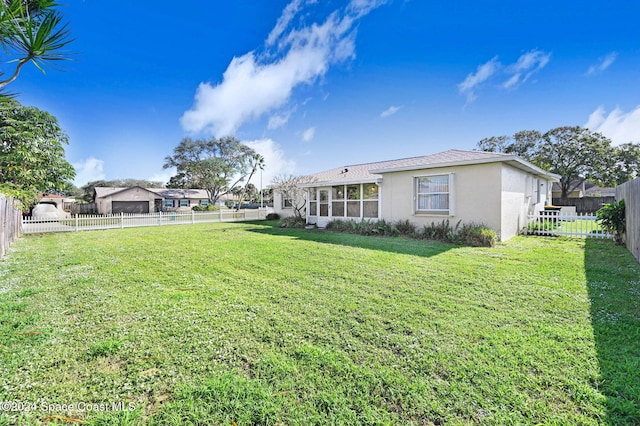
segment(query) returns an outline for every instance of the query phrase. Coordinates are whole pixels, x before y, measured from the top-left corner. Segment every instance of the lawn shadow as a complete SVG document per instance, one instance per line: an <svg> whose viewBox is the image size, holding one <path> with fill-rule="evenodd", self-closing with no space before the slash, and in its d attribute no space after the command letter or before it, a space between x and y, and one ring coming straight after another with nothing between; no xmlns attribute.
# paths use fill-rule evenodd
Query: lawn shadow
<svg viewBox="0 0 640 426"><path fill-rule="evenodd" d="M640 266L633 257L624 247L618 246L609 240L587 239L585 245L585 257L584 261L591 308L591 318L600 369L599 390L605 395L607 415L603 423L610 425L640 425Z"/></svg>
<svg viewBox="0 0 640 426"><path fill-rule="evenodd" d="M400 254L428 257L437 255L458 247L456 245L426 240L419 240L400 237L389 237L367 236L328 231L321 229L310 229L280 228L276 222L272 223L266 222L255 222L259 227L247 229L248 231L280 237L285 237L314 242L390 252Z"/></svg>

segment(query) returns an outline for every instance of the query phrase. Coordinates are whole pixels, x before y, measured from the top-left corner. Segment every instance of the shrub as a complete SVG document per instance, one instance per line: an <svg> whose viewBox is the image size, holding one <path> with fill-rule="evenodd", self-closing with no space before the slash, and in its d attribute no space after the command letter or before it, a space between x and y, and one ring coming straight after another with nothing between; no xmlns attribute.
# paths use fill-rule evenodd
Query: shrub
<svg viewBox="0 0 640 426"><path fill-rule="evenodd" d="M457 243L477 247L494 247L497 240L497 235L495 231L482 224L477 224L472 223L468 224L465 224L461 226L456 235Z"/></svg>
<svg viewBox="0 0 640 426"><path fill-rule="evenodd" d="M462 225L460 220L453 228L446 219L439 223L425 224L419 232L414 223L407 220L403 220L392 223L384 220L374 221L365 220L359 221L334 219L327 224L326 229L335 232L342 232L367 236L373 235L382 236L395 236L399 235L417 239L425 239L479 247L494 247L498 239L496 232L484 225L471 223Z"/></svg>
<svg viewBox="0 0 640 426"><path fill-rule="evenodd" d="M197 205L192 207L192 210L195 211L216 211L220 210L220 207L217 206L212 204L210 204L206 206Z"/></svg>
<svg viewBox="0 0 640 426"><path fill-rule="evenodd" d="M351 232L352 228L351 221L346 221L338 219L334 219L334 220L329 221L326 227L327 230L329 230L337 232Z"/></svg>
<svg viewBox="0 0 640 426"><path fill-rule="evenodd" d="M290 216L288 217L282 218L279 223L279 227L284 228L304 228L306 225L306 221L304 218L297 216Z"/></svg>
<svg viewBox="0 0 640 426"><path fill-rule="evenodd" d="M266 220L278 220L280 219L280 215L276 213L270 213L266 215Z"/></svg>
<svg viewBox="0 0 640 426"><path fill-rule="evenodd" d="M416 225L407 219L405 220L400 220L394 224L396 230L399 235L410 237L416 237L417 231Z"/></svg>
<svg viewBox="0 0 640 426"><path fill-rule="evenodd" d="M420 234L420 238L440 241L453 243L456 242L456 234L460 225L461 221L458 221L455 227L451 227L448 219L447 219L437 224L433 222L429 225L424 225L422 229Z"/></svg>
<svg viewBox="0 0 640 426"><path fill-rule="evenodd" d="M545 232L552 231L560 226L560 224L558 221L546 220L541 221L536 221L528 224L527 228L529 233L538 234L547 233Z"/></svg>
<svg viewBox="0 0 640 426"><path fill-rule="evenodd" d="M618 245L623 243L623 235L626 230L625 207L625 201L623 200L617 201L619 202L604 205L601 209L597 211L596 215L601 224L602 228L606 231L614 235L614 239Z"/></svg>

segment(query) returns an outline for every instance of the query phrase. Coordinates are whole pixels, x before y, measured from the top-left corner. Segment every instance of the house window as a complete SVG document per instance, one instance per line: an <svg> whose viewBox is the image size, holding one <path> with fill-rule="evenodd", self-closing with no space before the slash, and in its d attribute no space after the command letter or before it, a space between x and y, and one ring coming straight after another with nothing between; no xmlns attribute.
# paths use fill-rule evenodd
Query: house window
<svg viewBox="0 0 640 426"><path fill-rule="evenodd" d="M164 206L166 207L173 208L174 206L174 200L165 200L164 202Z"/></svg>
<svg viewBox="0 0 640 426"><path fill-rule="evenodd" d="M363 184L363 218L378 218L378 185L369 183L371 184Z"/></svg>
<svg viewBox="0 0 640 426"><path fill-rule="evenodd" d="M182 207L189 207L190 203L189 204L189 200L185 199L181 199L180 201L179 199L179 206Z"/></svg>
<svg viewBox="0 0 640 426"><path fill-rule="evenodd" d="M282 208L284 209L291 208L293 207L293 203L292 198L286 193L288 192L282 192Z"/></svg>
<svg viewBox="0 0 640 426"><path fill-rule="evenodd" d="M436 176L416 177L416 212L439 212L450 213L450 181L453 175L440 175Z"/></svg>
<svg viewBox="0 0 640 426"><path fill-rule="evenodd" d="M347 217L361 217L360 203L361 185L359 184L357 185L350 185L346 186L347 194Z"/></svg>
<svg viewBox="0 0 640 426"><path fill-rule="evenodd" d="M344 184L339 186L332 186L332 216L337 217L345 217L345 188Z"/></svg>
<svg viewBox="0 0 640 426"><path fill-rule="evenodd" d="M315 188L310 188L309 191L309 215L313 216L317 215L317 189Z"/></svg>
<svg viewBox="0 0 640 426"><path fill-rule="evenodd" d="M209 200L200 200L199 203L200 206L205 206L205 207L209 205Z"/></svg>

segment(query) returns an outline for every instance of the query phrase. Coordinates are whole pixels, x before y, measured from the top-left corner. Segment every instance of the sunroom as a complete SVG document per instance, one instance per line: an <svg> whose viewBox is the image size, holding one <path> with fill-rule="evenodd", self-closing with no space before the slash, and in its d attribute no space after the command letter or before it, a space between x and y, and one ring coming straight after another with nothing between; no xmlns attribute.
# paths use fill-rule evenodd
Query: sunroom
<svg viewBox="0 0 640 426"><path fill-rule="evenodd" d="M352 220L361 220L366 219L371 220L380 219L380 179L374 181L347 183L322 183L323 186L306 186L307 196L306 217L307 223L314 224L320 227L324 227L333 219Z"/></svg>

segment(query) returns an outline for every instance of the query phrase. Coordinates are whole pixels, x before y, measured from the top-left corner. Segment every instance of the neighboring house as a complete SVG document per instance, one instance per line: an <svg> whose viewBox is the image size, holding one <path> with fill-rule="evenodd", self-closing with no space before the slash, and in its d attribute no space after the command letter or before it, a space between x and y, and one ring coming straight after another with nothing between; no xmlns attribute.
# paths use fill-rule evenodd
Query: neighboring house
<svg viewBox="0 0 640 426"><path fill-rule="evenodd" d="M450 150L438 154L373 163L345 166L312 175L313 183L301 185L306 191L306 222L323 227L332 219L376 220L383 219L388 221L409 220L419 226L448 220L453 227L458 222L483 224L495 230L503 241L516 235L526 226L528 214L533 214L543 209L546 204L551 201L551 183L559 180L559 176L548 172L514 155L478 151ZM285 216L291 214L290 201L281 194L274 194L276 213Z"/></svg>
<svg viewBox="0 0 640 426"><path fill-rule="evenodd" d="M615 188L602 188L593 183L589 182L584 179L571 181L569 188L571 188L566 198L600 197L615 197ZM561 193L562 193L560 184L556 182L553 184L552 191L552 198L561 198Z"/></svg>
<svg viewBox="0 0 640 426"><path fill-rule="evenodd" d="M209 205L209 198L206 190L193 189L145 188L138 186L128 188L96 187L94 193L94 201L97 206L98 214L140 213L147 213L161 211L174 211L182 209L187 210L197 205L204 206Z"/></svg>

